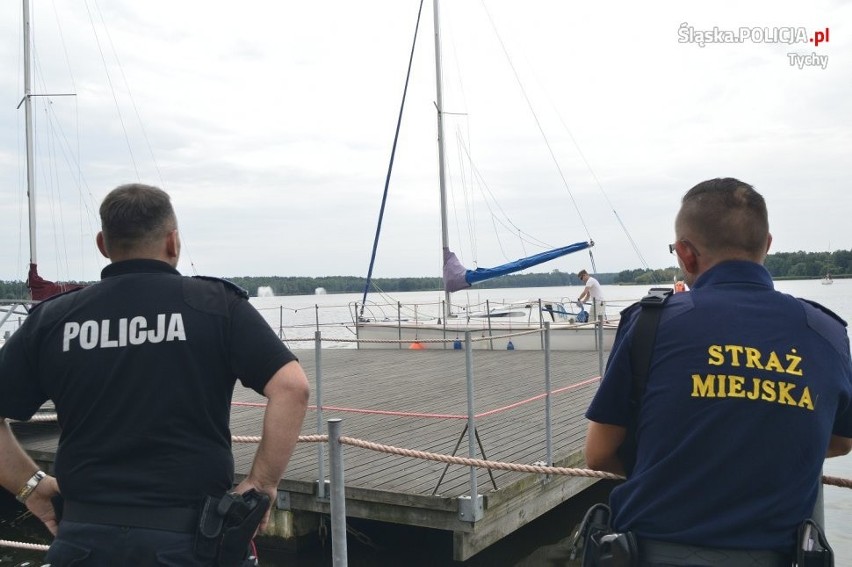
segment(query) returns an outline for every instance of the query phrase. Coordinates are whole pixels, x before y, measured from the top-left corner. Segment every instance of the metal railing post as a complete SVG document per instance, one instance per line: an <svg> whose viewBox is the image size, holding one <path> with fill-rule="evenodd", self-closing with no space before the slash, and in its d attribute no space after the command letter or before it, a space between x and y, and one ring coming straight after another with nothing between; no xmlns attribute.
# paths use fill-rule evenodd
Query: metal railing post
<svg viewBox="0 0 852 567"><path fill-rule="evenodd" d="M342 447L340 443L341 419L328 419L329 448L331 467L331 497L330 501L332 537L332 555L334 567L347 567L346 517L344 472Z"/></svg>
<svg viewBox="0 0 852 567"><path fill-rule="evenodd" d="M323 434L323 399L321 355L321 331L315 331L315 369L316 391L317 436ZM325 466L324 447L322 443L317 443L318 480L317 481L317 497L323 499L327 498L325 478Z"/></svg>
<svg viewBox="0 0 852 567"><path fill-rule="evenodd" d="M10 304L8 310L5 315L4 315L0 321L0 326L1 326L6 323L7 320L12 316L14 312L17 307L17 304Z"/></svg>
<svg viewBox="0 0 852 567"><path fill-rule="evenodd" d="M284 335L283 330L283 305L279 307L279 338L283 338Z"/></svg>
<svg viewBox="0 0 852 567"><path fill-rule="evenodd" d="M489 341L489 350L493 350L493 336L491 316L490 301L486 299L486 319L488 327Z"/></svg>
<svg viewBox="0 0 852 567"><path fill-rule="evenodd" d="M468 454L471 459L476 458L475 448L477 436L474 409L474 391L471 332L465 331L465 360L466 368L468 423L467 427L468 443ZM459 500L459 519L466 522L475 522L482 518L484 513L482 499L478 492L476 467L470 466L470 497L461 496Z"/></svg>
<svg viewBox="0 0 852 567"><path fill-rule="evenodd" d="M401 302L397 301L398 331L398 349L402 349L402 336L401 313Z"/></svg>
<svg viewBox="0 0 852 567"><path fill-rule="evenodd" d="M439 320L443 322L442 324L443 330L443 336L444 342L442 342L442 348L447 349L447 316L448 311L445 306L445 300L441 300L439 304L439 309L441 310L439 316Z"/></svg>
<svg viewBox="0 0 852 567"><path fill-rule="evenodd" d="M316 331L319 331L320 327L319 318L319 305L315 303L315 319Z"/></svg>
<svg viewBox="0 0 852 567"><path fill-rule="evenodd" d="M467 394L468 432L468 455L471 459L476 458L475 446L475 438L476 428L474 408L474 383L473 372L471 331L465 331L465 355ZM472 499L476 498L478 494L476 467L470 466L470 494Z"/></svg>
<svg viewBox="0 0 852 567"><path fill-rule="evenodd" d="M360 317L359 313L358 302L355 302L354 305L355 309L354 318L354 322L356 338L356 349L360 349Z"/></svg>
<svg viewBox="0 0 852 567"><path fill-rule="evenodd" d="M604 358L603 354L604 350L603 331L604 318L603 315L599 315L598 318L596 332L598 345L598 349L599 367L600 376L603 377L604 371Z"/></svg>
<svg viewBox="0 0 852 567"><path fill-rule="evenodd" d="M552 409L551 388L551 333L550 322L545 322L544 329L545 375L545 387L546 395L545 399L546 453L546 462L547 466L553 466L552 437L552 430L551 413Z"/></svg>

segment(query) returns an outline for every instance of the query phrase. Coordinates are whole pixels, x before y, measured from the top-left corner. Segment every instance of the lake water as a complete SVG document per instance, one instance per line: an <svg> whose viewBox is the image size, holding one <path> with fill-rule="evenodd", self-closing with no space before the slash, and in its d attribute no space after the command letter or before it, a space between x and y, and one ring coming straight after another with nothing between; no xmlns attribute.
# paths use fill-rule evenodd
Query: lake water
<svg viewBox="0 0 852 567"><path fill-rule="evenodd" d="M351 327L356 303L361 304L361 294L342 294L252 298L252 302L293 349L312 349L315 331L319 330L324 340L348 341L355 338ZM566 565L567 539L581 512L592 502L605 499L608 487L602 485L571 505L563 505L479 554L463 565L476 567L483 566L531 567L541 565ZM451 556L451 539L446 533L391 526L364 521L352 521L348 541L350 566L374 567L390 565L425 566L459 565L447 559ZM825 486L825 517L828 536L838 558L837 565L852 565L852 535L848 528L852 514L852 489ZM819 280L776 282L776 289L822 303L848 321L852 321L852 280L835 280L834 285L822 285ZM458 305L484 307L486 301L506 301L539 298L573 300L580 294L580 286L560 288L528 288L467 291L454 294L453 302ZM409 292L382 298L370 295L366 313L374 317L381 313L390 318L397 318L397 301L406 304L418 304L417 311L403 310L402 317L425 316L439 311L444 294L437 292ZM47 542L43 528L31 519L15 520L21 510L11 496L0 500L0 539ZM294 554L285 554L268 551L261 553L262 565L273 566L317 567L331 565L330 542ZM644 295L649 286L603 286L609 312L617 311ZM17 565L27 560L38 566L43 554L0 548L0 565ZM824 474L852 479L852 455L826 460ZM351 342L325 342L323 348L355 348Z"/></svg>

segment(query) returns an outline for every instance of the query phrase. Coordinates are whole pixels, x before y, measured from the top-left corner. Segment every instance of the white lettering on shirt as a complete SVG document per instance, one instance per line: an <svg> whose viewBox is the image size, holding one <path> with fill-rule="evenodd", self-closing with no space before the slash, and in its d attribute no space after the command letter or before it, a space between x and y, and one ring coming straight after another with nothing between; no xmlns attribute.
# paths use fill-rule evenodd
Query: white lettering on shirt
<svg viewBox="0 0 852 567"><path fill-rule="evenodd" d="M170 314L158 314L152 324L143 316L137 316L130 319L122 318L116 320L86 321L81 323L75 322L66 322L64 326L62 348L63 352L69 352L74 345L86 350L92 350L98 348L120 348L128 346L138 346L147 343L187 341L185 328L181 313Z"/></svg>

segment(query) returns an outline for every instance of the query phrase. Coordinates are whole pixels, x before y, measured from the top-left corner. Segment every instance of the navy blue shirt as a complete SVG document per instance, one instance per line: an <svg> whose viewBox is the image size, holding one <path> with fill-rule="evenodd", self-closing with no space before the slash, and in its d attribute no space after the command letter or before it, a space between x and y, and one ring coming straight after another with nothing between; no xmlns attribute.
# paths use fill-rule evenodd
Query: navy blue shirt
<svg viewBox="0 0 852 567"><path fill-rule="evenodd" d="M770 275L760 264L731 260L704 272L690 292L673 295L663 309L639 418L637 461L632 475L610 493L614 528L656 540L723 548L792 550L797 526L811 514L817 495L821 470L831 434L852 438L852 367L850 345L844 322L814 305L774 290ZM627 309L602 382L585 416L598 423L627 426L632 375L629 356L631 332L640 308Z"/></svg>
<svg viewBox="0 0 852 567"><path fill-rule="evenodd" d="M59 296L39 304L0 350L0 416L26 420L49 398L55 402L61 432L55 466L60 489L67 499L115 505L178 506L198 504L202 496L222 494L233 486L233 462L229 425L231 400L236 380L260 393L277 370L295 358L237 288L219 280L183 277L166 263L150 260L132 260L110 264L102 271L102 281L84 289Z"/></svg>

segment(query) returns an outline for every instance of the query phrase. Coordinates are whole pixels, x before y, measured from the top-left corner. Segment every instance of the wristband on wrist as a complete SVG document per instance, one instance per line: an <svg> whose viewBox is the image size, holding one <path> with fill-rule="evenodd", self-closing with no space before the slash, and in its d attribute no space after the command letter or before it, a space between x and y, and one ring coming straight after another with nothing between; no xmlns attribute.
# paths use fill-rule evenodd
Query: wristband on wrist
<svg viewBox="0 0 852 567"><path fill-rule="evenodd" d="M19 502L24 503L31 495L38 485L47 475L42 471L38 469L20 490L15 497Z"/></svg>

